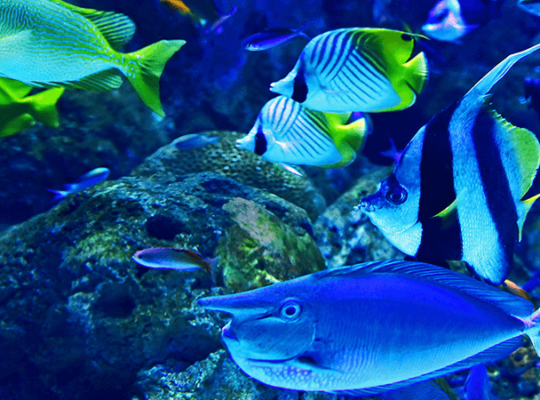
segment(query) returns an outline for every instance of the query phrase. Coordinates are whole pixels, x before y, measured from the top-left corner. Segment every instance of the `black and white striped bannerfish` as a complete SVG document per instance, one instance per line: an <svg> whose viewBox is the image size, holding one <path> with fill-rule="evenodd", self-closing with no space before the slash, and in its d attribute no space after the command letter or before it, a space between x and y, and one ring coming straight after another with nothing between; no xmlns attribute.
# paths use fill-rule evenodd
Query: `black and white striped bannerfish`
<svg viewBox="0 0 540 400"><path fill-rule="evenodd" d="M261 110L253 127L246 137L236 141L236 147L253 152L271 162L279 163L285 166L294 165L309 165L328 168L335 168L349 164L356 158L356 154L361 148L370 129L370 124L367 115L352 113L332 114L313 111L303 107L298 103L284 96L278 96L265 104ZM351 117L354 121L350 123Z"/></svg>
<svg viewBox="0 0 540 400"><path fill-rule="evenodd" d="M507 57L478 82L463 98L438 114L422 127L407 146L393 174L382 183L378 192L363 199L359 205L389 241L402 251L421 260L462 260L472 268L476 274L494 284L502 284L512 264L514 243L521 238L521 230L528 211L538 196L523 198L531 187L540 163L540 145L534 134L526 129L514 127L489 107L487 94L493 85L498 82L517 61L539 49L538 45Z"/></svg>
<svg viewBox="0 0 540 400"><path fill-rule="evenodd" d="M346 28L327 32L317 36L309 42L303 50L293 70L283 79L272 84L270 90L288 97L313 110L335 113L350 112L376 112L401 110L411 106L415 101L417 94L421 92L427 80L427 63L424 53L420 53L413 58L415 43L421 36L399 31L375 28Z"/></svg>

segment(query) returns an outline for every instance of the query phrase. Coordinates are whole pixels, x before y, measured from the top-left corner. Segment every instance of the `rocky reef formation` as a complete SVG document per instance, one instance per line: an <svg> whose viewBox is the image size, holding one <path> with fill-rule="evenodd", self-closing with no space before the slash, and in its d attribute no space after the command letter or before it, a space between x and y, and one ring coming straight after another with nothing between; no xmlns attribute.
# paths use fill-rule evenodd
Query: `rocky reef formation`
<svg viewBox="0 0 540 400"><path fill-rule="evenodd" d="M219 294L233 290L241 290L312 272L324 268L324 261L311 235L311 220L303 209L267 191L248 186L225 176L211 172L179 174L175 164L159 163L155 154L141 170L146 175L125 177L70 196L51 210L0 233L0 302L0 347L4 360L0 367L0 384L5 399L129 399L137 393L138 375L145 367L173 361L175 372L183 371L195 362L204 360L222 347L218 333L224 321L217 316L209 316L195 304L197 298L208 293ZM176 271L150 270L133 263L131 256L140 249L159 246L196 249L205 257L221 256L219 264L224 273L215 279L217 283L225 282L225 287L217 287L205 271L180 273ZM263 232L272 233L275 240L268 241ZM157 168L153 170L148 166L155 162ZM168 154L163 149L157 154Z"/></svg>

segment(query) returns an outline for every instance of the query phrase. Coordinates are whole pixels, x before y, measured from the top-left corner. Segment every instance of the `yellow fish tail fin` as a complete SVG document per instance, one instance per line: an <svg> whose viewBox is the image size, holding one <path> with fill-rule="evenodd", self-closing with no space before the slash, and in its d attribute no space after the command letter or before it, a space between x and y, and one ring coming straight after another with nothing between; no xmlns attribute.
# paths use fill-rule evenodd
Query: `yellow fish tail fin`
<svg viewBox="0 0 540 400"><path fill-rule="evenodd" d="M23 100L30 106L29 113L34 119L43 124L55 128L59 126L59 117L56 105L58 100L64 92L64 87L56 87L41 92L37 94L28 97Z"/></svg>
<svg viewBox="0 0 540 400"><path fill-rule="evenodd" d="M0 124L0 138L10 136L20 132L30 127L35 124L35 121L30 114L23 114L11 120L4 124Z"/></svg>
<svg viewBox="0 0 540 400"><path fill-rule="evenodd" d="M330 130L330 134L338 147L344 142L351 146L354 152L358 152L364 144L368 131L368 122L364 116L348 124L344 125L343 123L350 119L351 113L343 114L332 114L326 113L326 117L329 123ZM347 117L344 122L344 115Z"/></svg>
<svg viewBox="0 0 540 400"><path fill-rule="evenodd" d="M428 78L428 67L427 60L425 54L422 52L416 56L405 64L404 65L406 73L405 74L405 79L408 85L416 94L420 94L424 88Z"/></svg>
<svg viewBox="0 0 540 400"><path fill-rule="evenodd" d="M137 62L136 70L133 74L129 71L125 71L126 76L144 103L153 111L161 116L165 116L161 103L159 95L159 80L167 62L186 42L183 40L175 40L171 41L163 40L130 54Z"/></svg>

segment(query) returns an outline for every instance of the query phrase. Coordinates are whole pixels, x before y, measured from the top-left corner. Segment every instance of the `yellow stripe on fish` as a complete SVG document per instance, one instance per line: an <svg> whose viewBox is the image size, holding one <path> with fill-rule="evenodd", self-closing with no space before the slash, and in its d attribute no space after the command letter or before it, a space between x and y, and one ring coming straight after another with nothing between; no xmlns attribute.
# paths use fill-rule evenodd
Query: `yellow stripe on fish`
<svg viewBox="0 0 540 400"><path fill-rule="evenodd" d="M283 79L271 85L271 91L287 96L313 110L335 113L352 112L373 112L394 111L404 109L414 104L417 94L423 90L428 76L427 60L423 52L412 58L415 43L421 36L394 30L370 28L344 28L323 33L310 41L303 50L293 70Z"/></svg>
<svg viewBox="0 0 540 400"><path fill-rule="evenodd" d="M116 70L125 75L145 104L153 111L160 115L164 115L159 96L159 80L168 59L186 43L182 40L162 41L132 53L121 53L116 50L132 38L135 28L133 22L127 17L121 14L80 8L58 0L0 0L0 76L17 80L34 87L45 87L58 86L88 90L105 91L116 89L123 83Z"/></svg>

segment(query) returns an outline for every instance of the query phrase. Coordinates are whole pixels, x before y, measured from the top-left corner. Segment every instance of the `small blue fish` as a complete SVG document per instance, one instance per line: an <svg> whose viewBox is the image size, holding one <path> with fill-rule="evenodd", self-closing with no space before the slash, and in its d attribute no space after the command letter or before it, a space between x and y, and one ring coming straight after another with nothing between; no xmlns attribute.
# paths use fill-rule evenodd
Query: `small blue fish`
<svg viewBox="0 0 540 400"><path fill-rule="evenodd" d="M440 41L458 42L460 38L480 27L486 24L495 17L499 16L501 6L505 0L440 0L429 13L426 23L422 26L422 30L427 36Z"/></svg>
<svg viewBox="0 0 540 400"><path fill-rule="evenodd" d="M193 250L174 248L157 247L155 248L148 248L135 253L132 258L135 262L144 267L160 269L172 269L180 271L194 271L200 269L202 269L213 275L212 270L212 264L216 262L217 258L210 261L206 260L197 252Z"/></svg>
<svg viewBox="0 0 540 400"><path fill-rule="evenodd" d="M270 28L250 36L244 42L244 49L250 51L263 51L283 44L297 37L303 37L310 41L312 39L302 31L312 22L309 22L298 29L282 28Z"/></svg>
<svg viewBox="0 0 540 400"><path fill-rule="evenodd" d="M206 309L229 313L233 318L222 330L222 338L233 359L246 374L265 384L284 389L328 392L346 396L374 395L402 388L506 357L523 345L522 334L528 335L536 349L540 350L540 314L529 301L467 276L441 267L422 263L391 260L382 262L372 262L319 272L243 293L199 299L198 304Z"/></svg>
<svg viewBox="0 0 540 400"><path fill-rule="evenodd" d="M204 134L188 134L180 137L176 139L171 143L180 150L189 150L202 147L209 144L214 144L219 142L221 138L220 136L212 136Z"/></svg>
<svg viewBox="0 0 540 400"><path fill-rule="evenodd" d="M89 188L93 186L106 180L110 173L110 169L102 167L101 168L97 168L83 175L77 179L74 183L70 184L64 185L64 190L58 190L46 189L55 194L54 200L58 200L64 198L70 194L78 192Z"/></svg>

